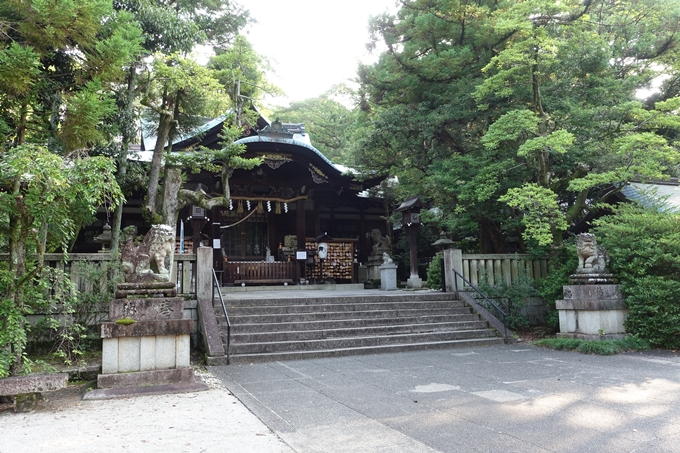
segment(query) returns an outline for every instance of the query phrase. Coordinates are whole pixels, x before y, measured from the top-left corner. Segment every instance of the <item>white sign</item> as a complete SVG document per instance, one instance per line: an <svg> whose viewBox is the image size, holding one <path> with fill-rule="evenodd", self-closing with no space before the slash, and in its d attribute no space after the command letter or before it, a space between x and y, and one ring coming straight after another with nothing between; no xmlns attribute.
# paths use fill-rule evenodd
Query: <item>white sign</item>
<svg viewBox="0 0 680 453"><path fill-rule="evenodd" d="M213 249L219 249L221 248L221 244L220 239L213 239Z"/></svg>
<svg viewBox="0 0 680 453"><path fill-rule="evenodd" d="M306 260L307 258L307 251L305 250L301 251L297 251L296 254L297 260Z"/></svg>

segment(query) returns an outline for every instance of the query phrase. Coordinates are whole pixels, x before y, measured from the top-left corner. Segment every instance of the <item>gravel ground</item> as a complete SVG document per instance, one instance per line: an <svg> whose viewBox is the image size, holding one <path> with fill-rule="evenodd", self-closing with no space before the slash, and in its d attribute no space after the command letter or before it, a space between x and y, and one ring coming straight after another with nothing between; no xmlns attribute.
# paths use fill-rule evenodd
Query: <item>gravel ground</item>
<svg viewBox="0 0 680 453"><path fill-rule="evenodd" d="M82 395L91 384L72 385L64 390L47 394L36 410L30 413L14 413L10 410L0 411L0 453L39 452L128 452L132 451L168 453L180 452L205 453L226 451L287 453L294 452L241 403L209 372L197 368L196 373L211 388L207 391L181 394L146 396L113 400L81 401Z"/></svg>

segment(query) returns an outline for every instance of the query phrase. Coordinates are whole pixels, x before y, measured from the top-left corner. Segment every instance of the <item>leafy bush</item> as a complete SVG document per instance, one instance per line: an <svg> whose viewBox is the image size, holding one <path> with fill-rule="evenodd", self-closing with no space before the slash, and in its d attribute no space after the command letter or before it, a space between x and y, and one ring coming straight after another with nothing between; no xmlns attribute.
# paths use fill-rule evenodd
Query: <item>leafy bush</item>
<svg viewBox="0 0 680 453"><path fill-rule="evenodd" d="M535 345L550 348L557 350L569 350L587 354L608 355L612 355L627 351L631 351L646 350L650 348L650 343L636 336L629 336L622 340L585 340L560 338L542 339L532 343Z"/></svg>
<svg viewBox="0 0 680 453"><path fill-rule="evenodd" d="M533 296L535 292L532 279L520 271L520 275L518 275L518 280L511 285L507 285L504 281L501 285L490 286L485 278L478 286L481 292L494 301L506 312L507 326L512 330L521 330L529 327L529 323L526 316L523 312L523 308L528 298Z"/></svg>
<svg viewBox="0 0 680 453"><path fill-rule="evenodd" d="M680 215L662 209L660 204L656 203L649 207L631 203L619 205L614 209L615 215L595 220L598 242L605 247L610 257L610 268L621 281L623 293L629 310L626 326L627 331L651 342L654 346L670 348L680 347L680 272Z"/></svg>
<svg viewBox="0 0 680 453"><path fill-rule="evenodd" d="M438 252L433 258L430 263L427 269L427 283L429 288L433 289L437 289L441 288L442 282L441 263L443 259L443 252Z"/></svg>
<svg viewBox="0 0 680 453"><path fill-rule="evenodd" d="M47 267L29 284L22 287L23 302L20 306L12 299L6 296L12 275L6 270L0 270L0 312L0 377L7 377L11 370L14 374L31 372L33 362L27 358L27 352L42 350L50 353L65 364L70 365L77 363L87 349L100 345L97 325L103 318L108 316L108 304L115 288L117 264L109 264L100 268L92 263L79 266L78 274L87 284L86 290L79 292L68 275L59 269ZM39 322L29 323L30 315L39 315L43 316Z"/></svg>
<svg viewBox="0 0 680 453"><path fill-rule="evenodd" d="M559 317L555 305L555 301L563 298L563 286L569 283L569 276L575 273L578 264L578 260L575 243L573 239L569 241L565 241L563 247L553 250L550 254L548 266L548 272L545 278L540 280L536 281L536 295L544 299L546 310L546 324L551 328L555 330L559 329Z"/></svg>

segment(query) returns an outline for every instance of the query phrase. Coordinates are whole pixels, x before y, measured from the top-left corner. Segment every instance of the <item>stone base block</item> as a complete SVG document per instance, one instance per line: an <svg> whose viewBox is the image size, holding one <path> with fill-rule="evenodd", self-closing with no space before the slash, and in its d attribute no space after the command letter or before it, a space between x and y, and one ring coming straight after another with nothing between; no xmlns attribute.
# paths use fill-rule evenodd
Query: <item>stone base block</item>
<svg viewBox="0 0 680 453"><path fill-rule="evenodd" d="M180 319L176 320L142 321L127 325L114 323L102 323L100 326L100 338L138 337L143 336L170 335L183 335L193 333L193 319Z"/></svg>
<svg viewBox="0 0 680 453"><path fill-rule="evenodd" d="M139 396L151 395L173 394L203 391L209 390L209 387L203 382L198 381L190 383L183 383L160 385L136 387L97 389L88 392L83 396L83 400L99 400L123 398L127 398Z"/></svg>
<svg viewBox="0 0 680 453"><path fill-rule="evenodd" d="M376 280L380 279L380 265L370 265L370 263L367 267L367 279L370 280Z"/></svg>
<svg viewBox="0 0 680 453"><path fill-rule="evenodd" d="M591 284L587 285L564 285L564 299L556 301L556 307L559 313L559 323L562 336L567 338L600 339L609 335L620 335L625 336L625 330L624 325L628 311L622 298L619 285L605 284Z"/></svg>
<svg viewBox="0 0 680 453"><path fill-rule="evenodd" d="M182 383L193 383L195 379L193 368L188 367L166 370L155 370L127 373L99 374L97 381L97 387L101 389L110 388L119 388L134 387L153 386Z"/></svg>
<svg viewBox="0 0 680 453"><path fill-rule="evenodd" d="M559 338L572 339L589 340L593 341L610 340L621 340L625 338L628 334L606 334L602 335L573 333L558 333L557 336Z"/></svg>
<svg viewBox="0 0 680 453"><path fill-rule="evenodd" d="M423 284L423 282L421 278L416 275L411 275L409 279L408 279L406 283L408 288L414 289L418 289L422 288Z"/></svg>
<svg viewBox="0 0 680 453"><path fill-rule="evenodd" d="M50 374L8 377L0 380L0 396L11 396L21 394L37 393L53 391L62 389L67 386L69 375L66 373L57 373L55 374Z"/></svg>
<svg viewBox="0 0 680 453"><path fill-rule="evenodd" d="M559 317L560 331L564 333L572 333L596 335L609 334L625 334L624 324L627 314L627 310L599 310L595 311L577 310L559 310Z"/></svg>
<svg viewBox="0 0 680 453"><path fill-rule="evenodd" d="M397 275L396 271L398 266L395 264L383 264L380 268L381 290L397 290Z"/></svg>
<svg viewBox="0 0 680 453"><path fill-rule="evenodd" d="M184 367L188 367L190 363L190 337L188 333L181 335L164 335L133 337L104 338L102 352L102 373L107 374L157 370L165 370Z"/></svg>

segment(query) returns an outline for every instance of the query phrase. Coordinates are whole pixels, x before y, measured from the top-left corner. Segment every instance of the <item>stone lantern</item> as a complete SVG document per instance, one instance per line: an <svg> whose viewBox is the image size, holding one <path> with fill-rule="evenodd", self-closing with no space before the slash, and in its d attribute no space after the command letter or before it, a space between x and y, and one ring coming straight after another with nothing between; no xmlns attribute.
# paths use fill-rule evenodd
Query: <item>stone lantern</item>
<svg viewBox="0 0 680 453"><path fill-rule="evenodd" d="M109 252L110 242L111 244L112 234L111 227L107 222L103 228L103 233L100 235L95 237L94 240L95 243L102 243L102 248L99 252Z"/></svg>
<svg viewBox="0 0 680 453"><path fill-rule="evenodd" d="M442 252L447 249L452 248L456 243L447 237L444 231L441 231L439 239L432 244L437 250ZM441 284L442 292L446 292L446 281L444 260L442 255L441 266Z"/></svg>
<svg viewBox="0 0 680 453"><path fill-rule="evenodd" d="M420 217L420 212L425 205L418 196L414 196L403 201L399 207L394 212L402 212L402 227L405 228L409 235L410 263L410 276L407 282L407 288L417 289L422 287L422 279L418 276L417 253L417 236L421 224Z"/></svg>

